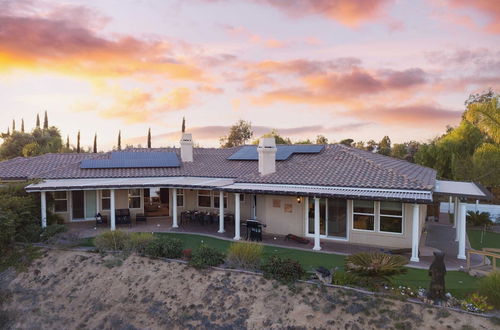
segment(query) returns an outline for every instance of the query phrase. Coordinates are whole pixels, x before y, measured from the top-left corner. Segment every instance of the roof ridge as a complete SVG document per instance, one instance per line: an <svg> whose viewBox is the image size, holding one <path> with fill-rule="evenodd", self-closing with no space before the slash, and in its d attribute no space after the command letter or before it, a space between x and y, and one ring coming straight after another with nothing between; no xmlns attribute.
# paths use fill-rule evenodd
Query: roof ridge
<svg viewBox="0 0 500 330"><path fill-rule="evenodd" d="M399 171L393 168L388 168L383 166L378 162L372 159L366 158L356 153L362 152L369 153L369 151L359 149L342 145L345 151L348 152L359 159L363 160L374 165L381 170L390 172L402 177L411 182L417 184L421 187L424 187L423 183L413 178L411 178L407 175L403 174ZM422 166L388 156L379 154L375 157L383 157L388 159L392 161L396 161L405 162L409 165L415 165L419 167L423 167ZM371 155L375 155L373 152Z"/></svg>

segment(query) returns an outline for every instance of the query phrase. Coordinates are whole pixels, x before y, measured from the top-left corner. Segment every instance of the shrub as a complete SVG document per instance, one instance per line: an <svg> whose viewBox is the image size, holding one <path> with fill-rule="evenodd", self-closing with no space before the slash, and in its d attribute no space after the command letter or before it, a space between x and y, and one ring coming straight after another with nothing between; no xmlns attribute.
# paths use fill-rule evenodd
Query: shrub
<svg viewBox="0 0 500 330"><path fill-rule="evenodd" d="M353 274L347 272L339 271L335 271L333 275L333 281L332 279L333 284L337 285L346 286L355 285L359 283L360 281L358 277Z"/></svg>
<svg viewBox="0 0 500 330"><path fill-rule="evenodd" d="M493 305L495 308L500 309L500 271L495 271L484 277L479 280L479 293L487 297L489 303Z"/></svg>
<svg viewBox="0 0 500 330"><path fill-rule="evenodd" d="M488 298L477 293L473 293L473 294L466 298L461 304L463 309L468 311L471 312L481 313L493 309L493 306L489 305L488 302Z"/></svg>
<svg viewBox="0 0 500 330"><path fill-rule="evenodd" d="M482 226L486 225L487 227L491 225L493 223L490 219L490 213L486 212L472 211L468 211L467 214L466 218L467 224L474 226Z"/></svg>
<svg viewBox="0 0 500 330"><path fill-rule="evenodd" d="M118 251L125 250L126 246L128 245L129 235L125 232L118 230L113 231L108 231L101 234L97 236L94 240L94 244L97 249L102 252L107 251Z"/></svg>
<svg viewBox="0 0 500 330"><path fill-rule="evenodd" d="M263 247L261 244L253 243L249 243L237 242L239 243L234 243L230 246L226 260L229 266L236 268L253 269L258 269L260 262L262 254Z"/></svg>
<svg viewBox="0 0 500 330"><path fill-rule="evenodd" d="M408 271L404 266L409 262L405 257L397 255L392 255L379 252L374 252L366 253L360 253L351 255L345 258L345 267L346 271L362 278L368 286L378 287L385 283L389 282L392 276L405 273Z"/></svg>
<svg viewBox="0 0 500 330"><path fill-rule="evenodd" d="M182 251L183 259L188 260L190 260L192 257L192 249L185 249Z"/></svg>
<svg viewBox="0 0 500 330"><path fill-rule="evenodd" d="M136 252L140 254L145 254L146 249L149 244L154 240L155 240L155 236L151 233L130 233L129 238L126 242L125 250L132 252Z"/></svg>
<svg viewBox="0 0 500 330"><path fill-rule="evenodd" d="M182 241L178 239L172 238L163 235L155 237L157 238L149 242L145 249L145 254L154 257L158 257L169 258L173 259L182 257Z"/></svg>
<svg viewBox="0 0 500 330"><path fill-rule="evenodd" d="M267 261L262 267L262 269L264 272L264 277L267 278L273 279L285 284L291 283L303 277L305 272L301 265L298 261L291 259L284 259L280 257L276 256L271 256Z"/></svg>
<svg viewBox="0 0 500 330"><path fill-rule="evenodd" d="M40 236L42 241L45 242L49 241L51 238L60 233L66 232L68 228L64 225L60 224L52 224L43 229L41 234Z"/></svg>
<svg viewBox="0 0 500 330"><path fill-rule="evenodd" d="M218 250L205 244L202 244L197 248L192 251L192 256L189 262L190 265L196 268L204 268L212 266L218 266L224 262L224 254Z"/></svg>

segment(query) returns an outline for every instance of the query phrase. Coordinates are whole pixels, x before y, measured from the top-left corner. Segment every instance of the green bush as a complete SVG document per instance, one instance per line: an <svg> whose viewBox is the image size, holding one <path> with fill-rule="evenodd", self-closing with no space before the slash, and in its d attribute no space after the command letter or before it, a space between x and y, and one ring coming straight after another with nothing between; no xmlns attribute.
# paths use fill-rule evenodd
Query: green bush
<svg viewBox="0 0 500 330"><path fill-rule="evenodd" d="M495 271L484 277L479 280L479 290L480 294L487 297L489 303L495 307L496 309L500 309L500 271Z"/></svg>
<svg viewBox="0 0 500 330"><path fill-rule="evenodd" d="M332 283L336 285L347 286L359 284L360 281L358 277L353 274L346 272L340 271L336 271L333 275Z"/></svg>
<svg viewBox="0 0 500 330"><path fill-rule="evenodd" d="M285 284L291 283L302 278L305 273L304 269L298 261L291 259L284 259L280 257L276 256L271 256L267 261L262 267L264 273L264 277L267 278L273 279Z"/></svg>
<svg viewBox="0 0 500 330"><path fill-rule="evenodd" d="M189 262L190 265L196 268L204 268L212 266L218 266L224 262L224 254L218 250L205 244L202 244L197 248L192 251L191 259Z"/></svg>
<svg viewBox="0 0 500 330"><path fill-rule="evenodd" d="M44 243L45 242L49 241L51 238L60 233L68 231L65 225L57 224L52 224L43 229L41 235L41 239Z"/></svg>
<svg viewBox="0 0 500 330"><path fill-rule="evenodd" d="M132 252L136 252L140 254L145 254L147 246L154 240L156 239L154 235L151 233L131 233L130 235L129 233L129 238L126 242L125 249L128 251Z"/></svg>
<svg viewBox="0 0 500 330"><path fill-rule="evenodd" d="M114 231L107 231L95 237L94 242L95 247L100 251L104 252L105 251L120 251L125 250L129 243L129 234L120 230L116 230Z"/></svg>
<svg viewBox="0 0 500 330"><path fill-rule="evenodd" d="M255 243L251 243L237 242L239 243L234 243L230 246L226 260L230 267L248 269L258 269L262 255L263 247L261 244Z"/></svg>
<svg viewBox="0 0 500 330"><path fill-rule="evenodd" d="M490 219L490 213L486 212L472 211L468 211L467 213L466 220L467 224L473 226L484 226L484 225L488 227L493 223Z"/></svg>
<svg viewBox="0 0 500 330"><path fill-rule="evenodd" d="M183 249L181 240L161 235L162 236L157 236L154 240L150 241L145 248L145 254L154 257L160 257L173 259L182 257L182 251Z"/></svg>
<svg viewBox="0 0 500 330"><path fill-rule="evenodd" d="M14 219L11 215L11 213L0 209L0 250L3 251L13 246L16 231Z"/></svg>
<svg viewBox="0 0 500 330"><path fill-rule="evenodd" d="M408 271L404 266L409 262L405 257L398 255L392 255L379 252L372 252L368 253L364 252L351 255L345 258L345 267L346 271L363 279L368 286L378 287L386 283L390 283L392 275L404 274Z"/></svg>

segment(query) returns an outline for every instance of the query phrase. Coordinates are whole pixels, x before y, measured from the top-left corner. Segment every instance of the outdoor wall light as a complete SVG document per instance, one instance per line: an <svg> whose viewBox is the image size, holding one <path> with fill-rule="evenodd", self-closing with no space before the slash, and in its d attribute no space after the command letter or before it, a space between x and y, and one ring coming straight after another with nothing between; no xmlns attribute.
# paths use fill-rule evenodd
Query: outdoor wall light
<svg viewBox="0 0 500 330"><path fill-rule="evenodd" d="M297 203L299 203L300 204L302 200L303 199L299 196L297 196Z"/></svg>

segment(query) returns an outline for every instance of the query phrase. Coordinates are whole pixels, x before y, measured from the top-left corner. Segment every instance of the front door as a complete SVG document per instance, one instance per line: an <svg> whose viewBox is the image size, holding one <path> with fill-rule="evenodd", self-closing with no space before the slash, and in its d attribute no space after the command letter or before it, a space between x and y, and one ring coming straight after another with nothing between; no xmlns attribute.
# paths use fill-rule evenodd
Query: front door
<svg viewBox="0 0 500 330"><path fill-rule="evenodd" d="M326 200L322 197L319 202L319 206L320 214L319 218L320 222L320 235L322 236L326 236ZM309 234L314 234L314 217L315 213L314 198L309 198L309 217L308 230Z"/></svg>
<svg viewBox="0 0 500 330"><path fill-rule="evenodd" d="M84 191L72 191L72 218L75 219L84 219L85 217L85 212L84 201L85 203Z"/></svg>

